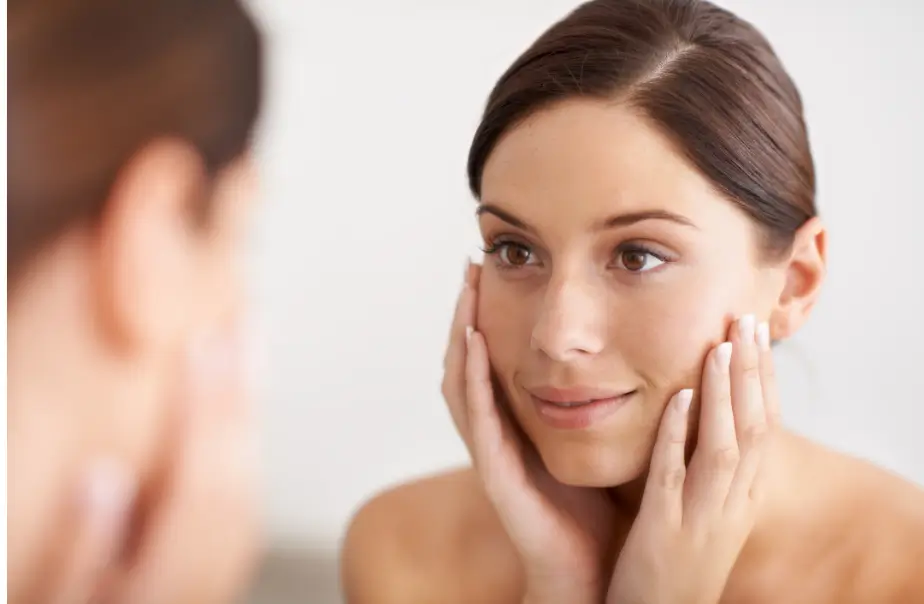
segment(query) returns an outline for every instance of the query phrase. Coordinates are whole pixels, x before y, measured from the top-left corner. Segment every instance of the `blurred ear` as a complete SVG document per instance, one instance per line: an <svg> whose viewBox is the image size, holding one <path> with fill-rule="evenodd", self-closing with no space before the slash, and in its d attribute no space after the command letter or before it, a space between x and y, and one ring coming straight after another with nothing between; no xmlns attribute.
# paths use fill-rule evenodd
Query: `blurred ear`
<svg viewBox="0 0 924 604"><path fill-rule="evenodd" d="M785 275L784 285L770 318L771 338L775 340L788 338L797 332L808 318L817 301L826 272L827 233L818 217L811 219L797 231L790 255L785 261L783 268Z"/></svg>
<svg viewBox="0 0 924 604"><path fill-rule="evenodd" d="M147 145L125 166L113 188L100 224L98 259L101 299L100 307L104 324L118 345L128 347L134 352L161 350L183 338L190 327L195 304L197 274L201 263L196 218L208 192L206 173L201 158L190 145L176 140L160 140Z"/></svg>

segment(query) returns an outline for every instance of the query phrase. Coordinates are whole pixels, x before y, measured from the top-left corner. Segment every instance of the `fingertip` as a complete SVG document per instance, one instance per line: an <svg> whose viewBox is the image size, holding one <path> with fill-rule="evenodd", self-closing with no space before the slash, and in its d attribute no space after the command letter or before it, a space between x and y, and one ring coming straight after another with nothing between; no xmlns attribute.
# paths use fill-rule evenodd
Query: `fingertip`
<svg viewBox="0 0 924 604"><path fill-rule="evenodd" d="M675 394L674 401L675 410L681 415L686 415L689 411L692 402L693 394L693 389L684 389Z"/></svg>
<svg viewBox="0 0 924 604"><path fill-rule="evenodd" d="M726 373L729 371L733 348L732 342L726 341L715 347L713 351L713 361L716 371L720 373Z"/></svg>
<svg viewBox="0 0 924 604"><path fill-rule="evenodd" d="M84 525L82 543L79 547L80 554L93 559L86 562L101 568L118 556L125 542L124 532L128 526L138 493L138 482L135 476L124 466L112 460L105 459L94 461L86 471L79 487L78 498Z"/></svg>
<svg viewBox="0 0 924 604"><path fill-rule="evenodd" d="M133 474L123 465L111 459L100 459L92 462L83 472L77 484L75 494L78 520L76 533L73 538L61 574L55 578L49 592L47 601L56 604L66 604L92 601L93 595L98 594L113 570L112 564L118 559L127 542L126 531L137 494L137 482Z"/></svg>
<svg viewBox="0 0 924 604"><path fill-rule="evenodd" d="M479 280L482 266L476 261L470 257L466 259L465 268L465 275L464 286L467 288L475 288L477 285Z"/></svg>
<svg viewBox="0 0 924 604"><path fill-rule="evenodd" d="M755 334L756 322L755 315L751 314L745 314L738 319L738 329L740 341L745 344L749 344L755 342Z"/></svg>
<svg viewBox="0 0 924 604"><path fill-rule="evenodd" d="M118 522L119 518L127 514L133 502L137 492L137 482L128 470L118 463L111 460L100 460L93 463L86 473L81 490L81 499L86 511L92 518L104 522Z"/></svg>
<svg viewBox="0 0 924 604"><path fill-rule="evenodd" d="M764 321L757 326L756 335L756 341L758 346L761 351L766 352L770 351L771 347L770 332L768 322Z"/></svg>

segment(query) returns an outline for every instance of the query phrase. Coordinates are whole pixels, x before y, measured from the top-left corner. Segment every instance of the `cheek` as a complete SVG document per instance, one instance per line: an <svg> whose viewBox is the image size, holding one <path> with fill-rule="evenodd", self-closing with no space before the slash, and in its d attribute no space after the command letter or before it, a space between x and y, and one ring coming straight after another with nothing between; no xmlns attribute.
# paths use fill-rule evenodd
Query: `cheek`
<svg viewBox="0 0 924 604"><path fill-rule="evenodd" d="M658 389L677 390L699 384L704 359L712 348L726 339L729 326L742 309L747 309L750 289L742 286L746 279L702 279L681 288L675 293L662 292L633 302L635 321L621 324L614 338L616 342L631 343L631 349L621 346L626 359L648 384Z"/></svg>
<svg viewBox="0 0 924 604"><path fill-rule="evenodd" d="M479 294L477 314L477 328L485 338L491 359L492 367L506 383L516 369L519 360L528 354L532 330L532 319L531 300L529 296L525 296L500 281L498 277L489 273L490 269L485 267L479 287Z"/></svg>

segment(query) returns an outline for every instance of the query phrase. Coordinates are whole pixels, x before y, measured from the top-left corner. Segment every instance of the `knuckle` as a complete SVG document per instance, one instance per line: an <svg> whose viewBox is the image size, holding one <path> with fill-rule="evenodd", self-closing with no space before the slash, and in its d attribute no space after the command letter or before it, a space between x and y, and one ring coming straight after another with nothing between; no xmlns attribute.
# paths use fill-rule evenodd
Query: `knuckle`
<svg viewBox="0 0 924 604"><path fill-rule="evenodd" d="M750 501L753 502L758 503L764 500L766 493L766 489L762 480L756 480L751 486L748 491L748 496Z"/></svg>
<svg viewBox="0 0 924 604"><path fill-rule="evenodd" d="M441 393L444 399L451 401L455 397L455 393L450 380L445 377L441 385Z"/></svg>
<svg viewBox="0 0 924 604"><path fill-rule="evenodd" d="M770 425L775 427L779 426L782 422L782 418L780 413L778 409L772 407L767 413L767 420Z"/></svg>
<svg viewBox="0 0 924 604"><path fill-rule="evenodd" d="M663 470L660 474L660 483L663 488L674 490L682 488L686 477L686 468L682 467L674 467Z"/></svg>
<svg viewBox="0 0 924 604"><path fill-rule="evenodd" d="M746 379L759 379L761 374L760 367L756 359L746 359L742 368L742 372Z"/></svg>
<svg viewBox="0 0 924 604"><path fill-rule="evenodd" d="M670 434L668 438L668 442L671 447L685 447L687 439L686 434L684 430L679 430Z"/></svg>
<svg viewBox="0 0 924 604"><path fill-rule="evenodd" d="M482 376L478 376L471 381L472 387L473 387L472 396L483 399L493 397L492 385L490 379Z"/></svg>
<svg viewBox="0 0 924 604"><path fill-rule="evenodd" d="M751 449L760 448L766 440L767 436L767 428L765 424L761 423L747 427L741 437L741 443L744 448Z"/></svg>
<svg viewBox="0 0 924 604"><path fill-rule="evenodd" d="M711 464L714 469L719 472L732 472L737 466L740 458L738 449L734 447L724 447L714 451L711 456Z"/></svg>
<svg viewBox="0 0 924 604"><path fill-rule="evenodd" d="M761 373L764 380L770 381L775 380L776 376L776 371L774 367L771 363L765 363L761 370Z"/></svg>

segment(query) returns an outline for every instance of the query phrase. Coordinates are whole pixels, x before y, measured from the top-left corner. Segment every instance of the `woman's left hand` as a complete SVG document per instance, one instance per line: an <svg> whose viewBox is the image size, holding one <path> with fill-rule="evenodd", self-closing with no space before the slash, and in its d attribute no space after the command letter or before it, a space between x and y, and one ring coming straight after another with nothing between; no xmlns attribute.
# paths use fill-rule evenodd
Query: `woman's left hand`
<svg viewBox="0 0 924 604"><path fill-rule="evenodd" d="M778 424L778 408L767 325L755 328L754 316L745 316L732 327L729 340L713 349L705 362L700 398L701 410L698 438L690 464L686 467L685 456L692 391L686 389L674 396L663 416L640 509L618 559L607 597L608 604L716 604L720 599L733 566L752 529L762 496L763 479L760 468L771 430Z"/></svg>

